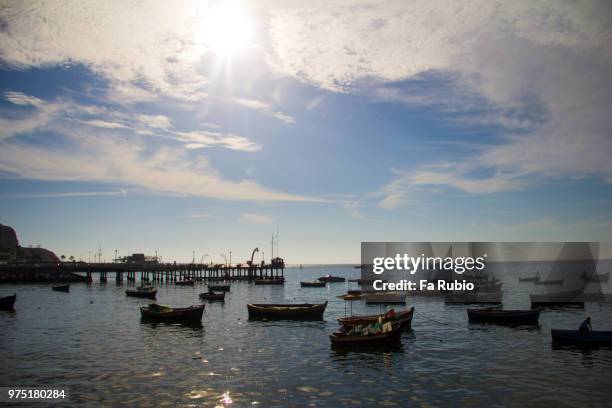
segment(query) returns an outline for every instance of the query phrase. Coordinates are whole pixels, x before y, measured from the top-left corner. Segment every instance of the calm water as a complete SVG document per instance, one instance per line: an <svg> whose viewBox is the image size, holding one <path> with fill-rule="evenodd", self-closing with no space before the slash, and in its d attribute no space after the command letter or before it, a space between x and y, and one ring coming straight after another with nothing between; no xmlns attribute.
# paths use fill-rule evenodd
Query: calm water
<svg viewBox="0 0 612 408"><path fill-rule="evenodd" d="M225 303L207 304L201 328L141 323L138 307L147 301L125 297L126 284L117 287L111 275L107 284L72 284L70 294L53 292L48 285L0 285L0 296L17 292L16 314L0 312L0 386L70 386L71 404L130 406L208 406L212 407L399 406L569 406L609 407L612 403L612 350L552 349L549 328L575 328L586 314L592 316L594 329L612 330L612 305L589 303L584 309L543 311L539 327L530 329L468 324L464 306L446 306L440 299L416 297L408 302L417 309L411 330L402 335L402 349L390 352L333 352L327 335L337 328L336 318L349 313L377 313L382 307L342 301L335 297L346 292L347 283L328 284L326 288L300 288L298 280L310 280L327 273L357 278L360 271L349 267L311 267L286 270L287 283L283 286L259 286L235 281ZM246 302L319 302L329 300L324 322L248 322ZM158 288L158 303L181 306L199 303L198 293L205 291L205 284L196 284L195 288L161 284ZM527 285L517 284L515 276L504 284L506 306L528 308Z"/></svg>

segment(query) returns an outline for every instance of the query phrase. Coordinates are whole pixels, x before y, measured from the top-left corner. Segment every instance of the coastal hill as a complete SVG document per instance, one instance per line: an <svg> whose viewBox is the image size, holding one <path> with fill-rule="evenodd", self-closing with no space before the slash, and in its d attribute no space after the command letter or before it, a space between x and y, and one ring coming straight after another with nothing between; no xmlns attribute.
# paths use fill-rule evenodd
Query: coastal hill
<svg viewBox="0 0 612 408"><path fill-rule="evenodd" d="M44 248L36 247L20 247L18 239L15 230L11 227L0 224L0 263L9 263L13 262L26 263L32 263L39 262L43 263L54 262L60 262L59 258L51 251Z"/></svg>

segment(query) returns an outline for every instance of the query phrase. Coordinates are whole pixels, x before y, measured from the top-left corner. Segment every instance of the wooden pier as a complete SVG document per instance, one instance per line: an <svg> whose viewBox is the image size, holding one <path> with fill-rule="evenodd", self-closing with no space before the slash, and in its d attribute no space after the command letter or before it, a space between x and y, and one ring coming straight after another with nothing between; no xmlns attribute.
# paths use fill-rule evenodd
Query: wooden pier
<svg viewBox="0 0 612 408"><path fill-rule="evenodd" d="M139 276L142 282L173 282L185 280L206 281L237 280L255 281L260 280L267 280L284 281L284 261L280 258L274 258L270 264L263 263L255 265L245 264L229 265L217 264L213 265L209 264L146 263L142 264L118 263L96 263L74 262L0 265L0 282L28 282L28 276L36 276L35 281L40 282L43 277L48 277L50 282L55 277L79 274L85 274L84 280L92 283L96 274L102 283L108 282L108 275L114 276L116 282L122 282L125 277L128 282L135 282Z"/></svg>

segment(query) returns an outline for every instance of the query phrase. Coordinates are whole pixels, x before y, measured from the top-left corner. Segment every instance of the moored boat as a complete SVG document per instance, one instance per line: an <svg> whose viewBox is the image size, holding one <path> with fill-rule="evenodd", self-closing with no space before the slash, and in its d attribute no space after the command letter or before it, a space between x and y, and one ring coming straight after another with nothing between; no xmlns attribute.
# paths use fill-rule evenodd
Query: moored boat
<svg viewBox="0 0 612 408"><path fill-rule="evenodd" d="M208 287L209 291L220 292L229 292L231 288L231 285L208 285Z"/></svg>
<svg viewBox="0 0 612 408"><path fill-rule="evenodd" d="M402 326L398 324L393 326L391 330L386 332L377 334L357 335L349 334L346 332L337 332L330 335L331 344L333 348L373 348L397 345L401 344Z"/></svg>
<svg viewBox="0 0 612 408"><path fill-rule="evenodd" d="M13 295L0 298L0 310L13 310L15 301L16 301L16 294Z"/></svg>
<svg viewBox="0 0 612 408"><path fill-rule="evenodd" d="M201 321L205 305L204 304L185 308L174 308L155 304L151 304L140 308L142 320L150 320L170 322L199 322Z"/></svg>
<svg viewBox="0 0 612 408"><path fill-rule="evenodd" d="M577 330L567 330L551 329L552 341L556 343L562 343L579 345L584 346L612 346L612 331L599 331L581 332Z"/></svg>
<svg viewBox="0 0 612 408"><path fill-rule="evenodd" d="M176 280L175 285L186 286L194 286L194 280L183 280L181 281L177 281Z"/></svg>
<svg viewBox="0 0 612 408"><path fill-rule="evenodd" d="M227 292L218 292L208 291L210 292L201 293L199 294L199 298L203 300L216 301L224 301L225 293Z"/></svg>
<svg viewBox="0 0 612 408"><path fill-rule="evenodd" d="M147 298L151 299L155 299L156 297L157 290L153 289L149 287L140 287L136 289L129 289L125 291L126 295L130 297Z"/></svg>
<svg viewBox="0 0 612 408"><path fill-rule="evenodd" d="M338 318L339 324L347 330L357 325L365 325L377 322L379 318L382 318L382 322L392 322L394 325L399 324L403 327L410 327L414 312L414 307L410 308L412 309L399 311L390 311L384 314L372 315L353 316L344 318Z"/></svg>
<svg viewBox="0 0 612 408"><path fill-rule="evenodd" d="M327 305L327 301L321 304L247 304L249 319L266 319L289 320L322 320L325 309Z"/></svg>
<svg viewBox="0 0 612 408"><path fill-rule="evenodd" d="M329 274L318 278L319 281L324 282L345 282L346 280L346 278L337 276L333 276Z"/></svg>
<svg viewBox="0 0 612 408"><path fill-rule="evenodd" d="M493 308L485 308L483 309L467 309L468 318L470 322L482 322L499 324L520 325L537 325L540 313L540 309L530 310L505 310Z"/></svg>
<svg viewBox="0 0 612 408"><path fill-rule="evenodd" d="M326 282L318 281L303 281L301 282L300 283L301 287L324 287L326 286Z"/></svg>
<svg viewBox="0 0 612 408"><path fill-rule="evenodd" d="M258 279L254 281L255 285L283 285L284 283L284 279Z"/></svg>
<svg viewBox="0 0 612 408"><path fill-rule="evenodd" d="M563 278L561 279L555 280L539 281L541 280L534 281L534 284L537 285L563 285L564 280Z"/></svg>
<svg viewBox="0 0 612 408"><path fill-rule="evenodd" d="M54 286L53 285L52 290L56 291L65 292L69 292L70 288L70 285L60 285L58 286Z"/></svg>

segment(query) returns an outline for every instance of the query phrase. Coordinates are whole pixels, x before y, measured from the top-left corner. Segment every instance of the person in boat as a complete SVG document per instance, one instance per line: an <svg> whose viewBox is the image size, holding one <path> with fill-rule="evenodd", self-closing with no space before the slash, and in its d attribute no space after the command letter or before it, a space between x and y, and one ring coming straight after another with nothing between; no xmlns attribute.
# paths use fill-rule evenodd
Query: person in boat
<svg viewBox="0 0 612 408"><path fill-rule="evenodd" d="M592 318L588 317L580 324L579 329L579 331L582 333L588 333L592 331L591 320L591 319Z"/></svg>

